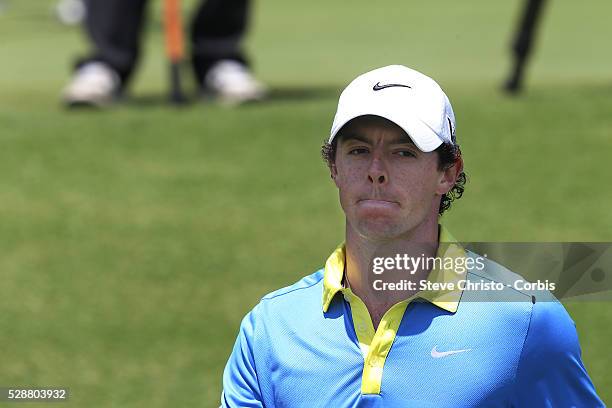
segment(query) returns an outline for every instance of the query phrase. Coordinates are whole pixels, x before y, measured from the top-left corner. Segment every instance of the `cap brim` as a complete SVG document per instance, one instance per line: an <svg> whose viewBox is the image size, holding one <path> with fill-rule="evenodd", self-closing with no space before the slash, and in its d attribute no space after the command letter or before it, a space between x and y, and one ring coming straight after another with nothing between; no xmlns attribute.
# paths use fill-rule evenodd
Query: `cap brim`
<svg viewBox="0 0 612 408"><path fill-rule="evenodd" d="M404 111L400 113L386 111L382 112L374 107L371 109L363 110L359 112L351 112L351 114L335 119L328 143L332 142L339 132L347 123L356 118L369 115L376 116L389 120L404 130L421 152L429 152L433 151L441 145L443 141L433 130L419 119L408 114Z"/></svg>

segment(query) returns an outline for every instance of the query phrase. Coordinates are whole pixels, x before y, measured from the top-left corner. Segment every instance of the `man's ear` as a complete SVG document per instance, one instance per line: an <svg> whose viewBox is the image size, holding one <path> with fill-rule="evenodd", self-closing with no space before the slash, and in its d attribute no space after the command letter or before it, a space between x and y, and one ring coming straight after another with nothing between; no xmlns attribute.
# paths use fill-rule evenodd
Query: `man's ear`
<svg viewBox="0 0 612 408"><path fill-rule="evenodd" d="M338 176L337 168L335 163L333 163L329 166L330 172L330 176L334 181L334 182L338 188L337 176Z"/></svg>
<svg viewBox="0 0 612 408"><path fill-rule="evenodd" d="M439 182L439 187L437 192L441 195L448 193L454 186L459 175L463 170L463 160L460 154L454 164L449 167L445 170L441 172Z"/></svg>

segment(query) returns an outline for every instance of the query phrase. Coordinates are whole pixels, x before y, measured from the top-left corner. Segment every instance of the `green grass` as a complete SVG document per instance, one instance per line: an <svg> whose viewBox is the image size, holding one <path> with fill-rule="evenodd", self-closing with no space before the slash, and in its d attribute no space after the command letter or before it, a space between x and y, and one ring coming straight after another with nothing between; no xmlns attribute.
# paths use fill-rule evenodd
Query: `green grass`
<svg viewBox="0 0 612 408"><path fill-rule="evenodd" d="M214 406L218 402L221 374L242 317L264 294L316 270L343 236L342 219L335 192L319 156L319 146L329 129L338 92L354 75L387 63L403 63L428 73L441 82L453 101L470 181L465 194L445 218L450 230L461 240L538 241L612 240L608 162L612 145L612 59L607 52L609 3L598 0L588 7L568 2L551 2L528 79L528 93L520 99L505 98L497 90L508 68L507 47L520 2L453 2L376 4L362 0L342 4L320 0L298 3L272 0L257 2L249 47L259 74L278 95L268 103L231 110L199 103L178 111L163 104L167 78L157 18L149 27L145 57L132 89L135 101L105 112L67 112L58 105L58 93L67 79L71 59L87 48L80 31L59 26L50 15L51 0L13 0L0 18L0 221L0 311L1 385L54 385L71 387L71 406L131 407ZM568 303L568 308L578 327L586 365L603 399L612 402L612 378L608 353L612 309L609 303Z"/></svg>

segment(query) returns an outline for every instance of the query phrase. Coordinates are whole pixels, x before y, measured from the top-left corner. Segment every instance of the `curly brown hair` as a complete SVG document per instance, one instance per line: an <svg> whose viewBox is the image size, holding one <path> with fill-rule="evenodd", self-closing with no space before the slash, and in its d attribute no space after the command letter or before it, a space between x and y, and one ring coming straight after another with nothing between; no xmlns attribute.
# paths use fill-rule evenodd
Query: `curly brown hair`
<svg viewBox="0 0 612 408"><path fill-rule="evenodd" d="M445 142L433 151L438 152L438 170L443 171L451 167L461 156L461 151L459 145ZM461 198L464 192L467 179L466 173L463 170L458 176L454 185L448 193L442 195L438 212L441 215L450 208L453 201ZM329 168L334 164L337 146L338 136L330 143L325 141L321 148L321 154L323 159Z"/></svg>

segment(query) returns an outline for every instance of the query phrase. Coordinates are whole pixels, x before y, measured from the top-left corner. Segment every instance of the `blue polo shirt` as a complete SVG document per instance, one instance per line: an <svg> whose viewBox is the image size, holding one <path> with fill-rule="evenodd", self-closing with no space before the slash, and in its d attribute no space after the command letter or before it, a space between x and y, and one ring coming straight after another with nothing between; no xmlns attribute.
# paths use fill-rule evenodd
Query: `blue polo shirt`
<svg viewBox="0 0 612 408"><path fill-rule="evenodd" d="M221 405L225 407L332 407L337 408L348 407L599 407L603 406L583 365L575 325L561 304L548 292L524 292L508 287L502 295L504 301L482 299L478 291L454 289L431 292L422 291L390 308L375 331L365 305L350 289L342 286L345 253L342 245L330 255L324 268L292 285L267 295L243 320L237 340L224 372ZM463 280L507 283L518 275L487 259L483 270L468 270ZM457 245L440 246L438 257L477 257ZM458 279L454 271L434 269L427 279L432 282L447 282ZM443 229L439 240L450 240Z"/></svg>

